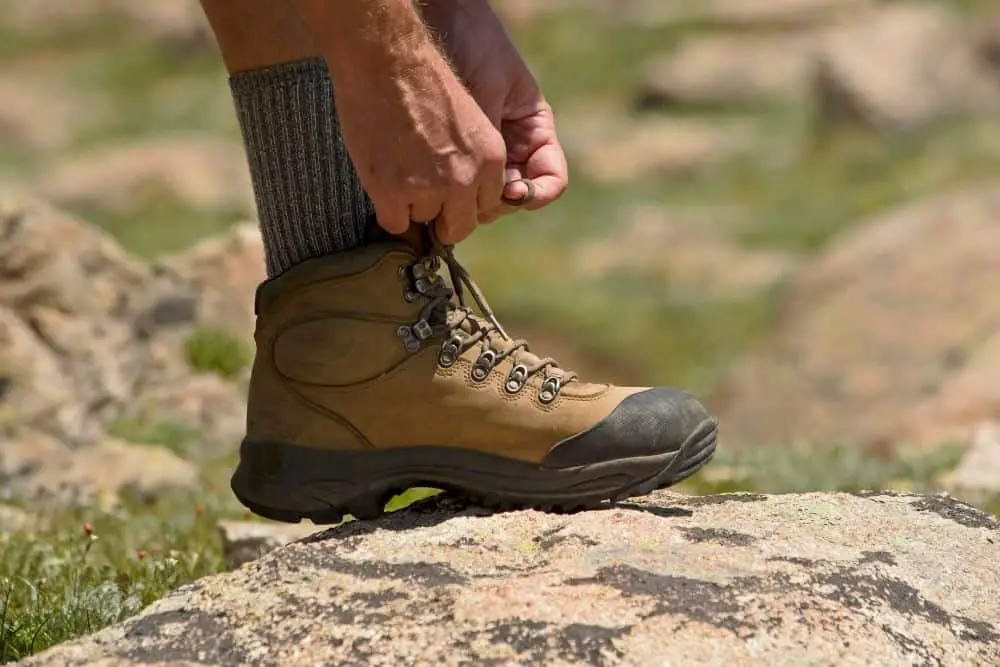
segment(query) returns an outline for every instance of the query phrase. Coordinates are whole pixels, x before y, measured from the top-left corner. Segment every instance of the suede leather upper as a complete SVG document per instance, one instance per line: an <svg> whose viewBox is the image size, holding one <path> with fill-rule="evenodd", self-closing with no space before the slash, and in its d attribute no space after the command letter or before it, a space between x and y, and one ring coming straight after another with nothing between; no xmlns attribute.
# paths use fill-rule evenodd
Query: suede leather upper
<svg viewBox="0 0 1000 667"><path fill-rule="evenodd" d="M397 243L374 245L305 262L261 286L258 295L257 353L251 379L247 420L248 440L299 445L336 451L431 446L466 448L546 465L566 467L675 451L708 414L697 400L680 390L622 387L574 380L563 384L550 404L541 398L544 380L559 370L532 374L517 392L505 386L517 362L527 355L514 353L501 360L484 378L478 380L471 371L482 349L478 342L445 365L440 356L448 334L423 340L417 350L407 350L399 330L416 324L428 302L421 294L414 298L403 269L418 259L409 244Z"/></svg>

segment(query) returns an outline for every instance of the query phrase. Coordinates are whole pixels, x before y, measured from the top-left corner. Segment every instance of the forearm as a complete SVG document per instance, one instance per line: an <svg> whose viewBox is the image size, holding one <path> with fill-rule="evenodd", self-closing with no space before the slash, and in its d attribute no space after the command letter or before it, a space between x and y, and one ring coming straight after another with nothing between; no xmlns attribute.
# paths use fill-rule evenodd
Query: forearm
<svg viewBox="0 0 1000 667"><path fill-rule="evenodd" d="M440 56L423 18L411 0L291 0L313 38L314 43L327 62L334 80L354 78L372 71L392 72Z"/></svg>

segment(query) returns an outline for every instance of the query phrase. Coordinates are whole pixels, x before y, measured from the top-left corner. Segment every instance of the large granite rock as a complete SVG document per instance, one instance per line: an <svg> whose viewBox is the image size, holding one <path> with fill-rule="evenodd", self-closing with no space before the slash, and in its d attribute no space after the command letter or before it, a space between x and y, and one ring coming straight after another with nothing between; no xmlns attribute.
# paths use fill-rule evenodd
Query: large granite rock
<svg viewBox="0 0 1000 667"><path fill-rule="evenodd" d="M982 33L978 23L965 21L946 4L922 3L886 3L885 7L854 23L832 31L826 38L815 69L813 84L818 109L824 117L858 122L881 130L906 131L928 127L938 122L964 116L993 115L1000 111L1000 90L994 64L989 59L989 35Z"/></svg>
<svg viewBox="0 0 1000 667"><path fill-rule="evenodd" d="M448 505L453 501L434 499L374 523L352 523L280 548L235 571L187 585L119 625L24 660L24 666L176 664L231 665L723 665L1000 664L1000 522L949 497L883 494L733 495L690 497L661 493L641 502L567 516L526 511L498 514Z"/></svg>
<svg viewBox="0 0 1000 667"><path fill-rule="evenodd" d="M1000 246L1000 182L967 186L915 200L862 221L836 241L795 278L783 303L775 331L727 371L710 400L724 426L728 445L786 445L792 443L849 443L881 449L892 444L928 446L969 441L980 424L1000 417L1000 395L996 379L1000 370L1000 270L997 251Z"/></svg>
<svg viewBox="0 0 1000 667"><path fill-rule="evenodd" d="M241 387L218 376L194 371L185 357L184 343L198 327L207 324L223 327L249 344L252 324L253 278L264 264L258 235L248 226L239 227L233 236L214 239L161 265L150 265L127 253L109 234L40 200L6 189L0 191L0 499L12 497L26 499L53 495L76 501L98 496L110 498L126 487L148 496L174 486L191 486L197 482L197 468L165 449L147 444L139 433L136 445L111 437L126 424L142 423L147 429L164 424L184 428L206 442L218 442L230 452L244 430L245 394Z"/></svg>

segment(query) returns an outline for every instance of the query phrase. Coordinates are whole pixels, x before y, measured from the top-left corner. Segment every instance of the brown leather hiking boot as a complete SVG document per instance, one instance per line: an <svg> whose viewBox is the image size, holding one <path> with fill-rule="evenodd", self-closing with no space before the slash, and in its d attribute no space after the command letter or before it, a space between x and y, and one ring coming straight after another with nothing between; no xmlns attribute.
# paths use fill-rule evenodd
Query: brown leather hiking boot
<svg viewBox="0 0 1000 667"><path fill-rule="evenodd" d="M711 459L716 443L716 422L693 396L671 388L626 388L587 382L528 351L527 343L507 337L469 276L446 247L418 253L409 242L389 242L311 260L260 286L258 293L257 354L250 383L247 431L231 486L242 503L259 515L276 520L336 523L347 513L363 519L378 517L389 497L410 487L423 486L453 491L489 506L574 510L645 493L682 481ZM484 315L478 316L464 303L464 292L470 292ZM450 268L450 287L439 273L443 264Z"/></svg>

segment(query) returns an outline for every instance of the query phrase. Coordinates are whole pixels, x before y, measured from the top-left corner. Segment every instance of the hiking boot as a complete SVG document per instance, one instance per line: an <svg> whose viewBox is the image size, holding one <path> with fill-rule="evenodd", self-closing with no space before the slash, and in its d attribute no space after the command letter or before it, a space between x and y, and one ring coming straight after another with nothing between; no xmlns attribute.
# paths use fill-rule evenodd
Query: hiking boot
<svg viewBox="0 0 1000 667"><path fill-rule="evenodd" d="M305 517L319 524L336 523L348 514L364 520L378 516L391 496L415 486L448 490L489 507L572 511L651 492L689 477L712 457L716 443L716 422L693 396L675 389L619 387L586 381L506 334L466 271L455 260L452 249L431 241L418 250L412 243L392 241L310 260L259 286L257 293L256 354L249 391L247 433L231 486L242 504L263 517L293 523ZM480 315L465 302L468 294L477 304Z"/></svg>

